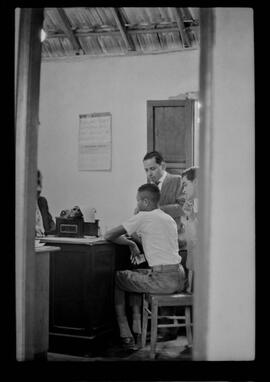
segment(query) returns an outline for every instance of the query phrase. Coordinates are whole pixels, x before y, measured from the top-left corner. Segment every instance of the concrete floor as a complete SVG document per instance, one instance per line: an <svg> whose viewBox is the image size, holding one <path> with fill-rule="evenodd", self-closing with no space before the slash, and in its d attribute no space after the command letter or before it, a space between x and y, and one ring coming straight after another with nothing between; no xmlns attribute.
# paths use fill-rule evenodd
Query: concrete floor
<svg viewBox="0 0 270 382"><path fill-rule="evenodd" d="M119 347L120 346L115 345L108 349L107 350L105 355L101 356L87 356L81 357L72 355L64 354L52 353L48 352L48 361L60 361L68 362L66 361L75 362L89 362L101 360L104 361L133 360L135 361L142 360L144 361L150 359L150 345L148 342L145 347L138 350L130 354L123 353ZM192 360L191 349L186 349L187 341L186 337L182 336L179 336L174 340L163 342L158 342L156 350L156 356L155 360L184 360L182 361ZM186 351L183 353L181 352Z"/></svg>

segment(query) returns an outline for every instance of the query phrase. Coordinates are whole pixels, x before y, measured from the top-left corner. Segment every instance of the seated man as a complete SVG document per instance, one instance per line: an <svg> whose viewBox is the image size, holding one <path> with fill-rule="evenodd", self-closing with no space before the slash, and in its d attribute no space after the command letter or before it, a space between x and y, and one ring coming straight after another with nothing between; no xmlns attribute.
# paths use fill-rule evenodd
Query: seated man
<svg viewBox="0 0 270 382"><path fill-rule="evenodd" d="M122 344L125 349L137 350L132 332L133 331L135 337L141 336L141 307L136 298L134 301L132 319L132 331L129 326L126 314L125 299L125 292L140 293L151 293L168 294L183 291L185 282L185 274L178 251L178 241L177 224L171 216L159 209L160 190L156 185L148 183L139 187L137 194L137 205L139 212L131 217L121 225L106 232L105 239L113 241L119 244L129 245L134 256L139 256L140 252L135 242L122 235L137 233L141 237L142 245L146 259L149 265L149 269L142 269L118 271L116 274L115 285L115 304L116 316L120 331L120 335Z"/></svg>

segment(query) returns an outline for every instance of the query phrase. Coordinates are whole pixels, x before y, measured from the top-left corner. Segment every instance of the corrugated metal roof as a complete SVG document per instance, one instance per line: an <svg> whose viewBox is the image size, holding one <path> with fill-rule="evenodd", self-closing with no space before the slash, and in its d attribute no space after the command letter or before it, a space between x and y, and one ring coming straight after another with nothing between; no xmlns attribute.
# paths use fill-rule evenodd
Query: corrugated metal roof
<svg viewBox="0 0 270 382"><path fill-rule="evenodd" d="M45 8L43 28L47 34L47 39L43 42L42 53L42 59L53 59L61 57L71 57L77 55L101 56L154 53L175 51L186 49L195 49L199 47L199 29L198 8L149 7L145 8L133 7L116 8L100 7L96 8L84 7L79 8L74 7L70 8Z"/></svg>

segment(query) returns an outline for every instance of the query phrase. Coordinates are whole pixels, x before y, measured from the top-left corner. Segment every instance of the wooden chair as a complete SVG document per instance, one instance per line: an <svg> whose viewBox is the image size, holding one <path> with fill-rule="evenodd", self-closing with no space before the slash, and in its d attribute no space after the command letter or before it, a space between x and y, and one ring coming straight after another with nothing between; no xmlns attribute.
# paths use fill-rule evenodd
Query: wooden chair
<svg viewBox="0 0 270 382"><path fill-rule="evenodd" d="M154 360L156 350L157 336L158 328L165 327L185 327L188 344L190 347L192 344L192 333L191 328L192 324L191 319L191 308L193 304L192 284L193 282L193 272L189 270L188 275L189 285L186 292L172 294L168 295L160 294L143 294L142 333L142 347L146 346L147 327L150 318L151 320L150 352L150 358ZM158 314L159 307L163 307L174 306L174 307L181 306L185 307L185 312L183 316L162 316ZM166 318L171 320L171 323L165 324L159 324L158 321L162 318ZM177 320L183 321L180 324Z"/></svg>

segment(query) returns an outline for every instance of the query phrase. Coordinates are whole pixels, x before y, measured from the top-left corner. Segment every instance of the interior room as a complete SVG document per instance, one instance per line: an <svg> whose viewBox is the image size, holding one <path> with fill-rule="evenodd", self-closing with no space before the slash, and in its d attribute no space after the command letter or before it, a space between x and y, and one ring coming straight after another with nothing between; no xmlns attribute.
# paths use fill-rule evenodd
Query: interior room
<svg viewBox="0 0 270 382"><path fill-rule="evenodd" d="M249 8L15 8L16 175L16 360L21 361L41 359L47 361L78 361L89 362L102 360L253 361L255 356L255 248L254 67L253 10ZM192 322L190 344L187 323L179 327L175 339L152 344L153 321L148 320L146 343L133 352L123 353L119 347L119 336L114 309L114 279L116 271L130 268L129 246L112 243L104 238L106 232L126 221L134 214L138 187L147 182L143 159L146 153L155 150L162 152L168 173L180 176L187 168L199 167L198 194L199 206L198 243L194 258L194 277L191 303L177 307L187 321L186 306L190 307ZM46 198L56 231L41 238L35 235L37 169L42 173L42 195ZM75 206L79 207L84 219L83 225L65 218Z"/></svg>

